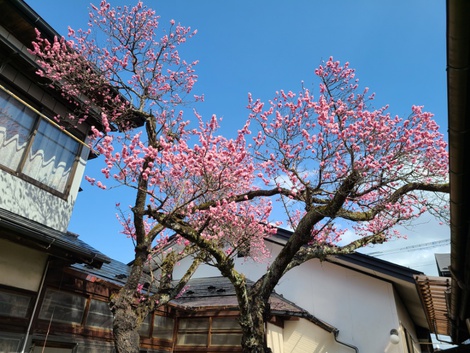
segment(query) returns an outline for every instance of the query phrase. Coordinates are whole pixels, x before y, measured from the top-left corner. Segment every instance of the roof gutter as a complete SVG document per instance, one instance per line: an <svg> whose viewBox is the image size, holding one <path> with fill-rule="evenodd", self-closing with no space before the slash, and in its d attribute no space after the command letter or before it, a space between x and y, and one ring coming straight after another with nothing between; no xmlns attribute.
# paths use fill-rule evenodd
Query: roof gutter
<svg viewBox="0 0 470 353"><path fill-rule="evenodd" d="M462 342L470 336L464 321L470 316L469 307L470 259L466 254L470 253L469 230L470 196L470 186L468 182L470 178L470 154L468 149L470 138L470 36L470 28L467 23L470 15L470 2L463 0L447 0L447 57L449 152L451 235L451 264L452 284L449 315L450 319L452 340L457 343Z"/></svg>
<svg viewBox="0 0 470 353"><path fill-rule="evenodd" d="M311 314L307 312L303 311L300 312L287 310L271 310L270 313L274 315L282 316L286 316L297 317L305 319L319 327L330 333L338 332L340 331L336 328L317 318Z"/></svg>

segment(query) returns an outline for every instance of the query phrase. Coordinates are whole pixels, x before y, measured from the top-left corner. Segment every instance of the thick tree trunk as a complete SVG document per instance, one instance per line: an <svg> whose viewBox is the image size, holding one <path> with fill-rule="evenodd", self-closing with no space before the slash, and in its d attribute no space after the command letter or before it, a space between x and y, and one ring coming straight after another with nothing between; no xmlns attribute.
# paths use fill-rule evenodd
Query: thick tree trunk
<svg viewBox="0 0 470 353"><path fill-rule="evenodd" d="M264 301L259 299L257 296L252 294L247 308L241 308L240 313L240 321L242 328L242 348L244 353L272 353L271 349L267 346L266 335L266 325L269 308Z"/></svg>
<svg viewBox="0 0 470 353"><path fill-rule="evenodd" d="M121 290L112 301L114 312L113 330L115 347L117 353L139 353L140 347L140 337L138 331L137 321L137 316L132 306L133 295L126 298L124 293Z"/></svg>
<svg viewBox="0 0 470 353"><path fill-rule="evenodd" d="M148 253L146 246L136 246L136 256L126 283L119 292L111 296L110 305L114 316L113 323L113 331L116 353L139 353L140 349L140 337L138 329L143 319L149 311L138 310L136 299L137 288L142 274L143 264Z"/></svg>

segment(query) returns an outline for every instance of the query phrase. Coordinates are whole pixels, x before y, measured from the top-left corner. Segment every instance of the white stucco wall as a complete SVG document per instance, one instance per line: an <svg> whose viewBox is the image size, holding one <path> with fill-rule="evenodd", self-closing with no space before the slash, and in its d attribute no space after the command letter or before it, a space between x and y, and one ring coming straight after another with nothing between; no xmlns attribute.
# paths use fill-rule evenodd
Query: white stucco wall
<svg viewBox="0 0 470 353"><path fill-rule="evenodd" d="M284 353L324 353L328 352L343 353L348 353L355 352L350 348L335 341L333 333L330 333L322 329L316 325L304 319L298 319L300 320L286 321L284 325Z"/></svg>
<svg viewBox="0 0 470 353"><path fill-rule="evenodd" d="M37 251L3 239L0 239L0 284L32 291L37 292L39 288L44 270L47 260L47 254Z"/></svg>
<svg viewBox="0 0 470 353"><path fill-rule="evenodd" d="M73 180L70 192L66 200L54 195L39 187L31 184L5 171L0 169L0 207L21 216L62 232L67 230L73 208L77 195L82 175L84 171L85 159L81 158L75 174Z"/></svg>
<svg viewBox="0 0 470 353"><path fill-rule="evenodd" d="M383 351L388 342L390 329L397 327L398 321L394 303L393 288L390 284L330 263L322 263L312 260L287 274L276 287L276 291L305 309L318 318L339 329L339 340L358 347L360 352L379 352Z"/></svg>

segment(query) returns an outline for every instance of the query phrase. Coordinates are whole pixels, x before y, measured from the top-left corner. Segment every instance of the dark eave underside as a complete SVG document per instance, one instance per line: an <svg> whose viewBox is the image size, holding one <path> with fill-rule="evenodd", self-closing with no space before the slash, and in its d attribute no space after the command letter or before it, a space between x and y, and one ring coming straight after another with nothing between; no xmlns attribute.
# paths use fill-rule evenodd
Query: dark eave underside
<svg viewBox="0 0 470 353"><path fill-rule="evenodd" d="M448 111L450 174L451 248L451 265L452 283L450 303L450 313L451 335L454 342L461 343L469 337L466 321L470 316L469 296L470 282L470 253L469 230L470 208L470 67L470 28L469 24L470 12L470 2L465 0L447 0L447 67L448 89Z"/></svg>

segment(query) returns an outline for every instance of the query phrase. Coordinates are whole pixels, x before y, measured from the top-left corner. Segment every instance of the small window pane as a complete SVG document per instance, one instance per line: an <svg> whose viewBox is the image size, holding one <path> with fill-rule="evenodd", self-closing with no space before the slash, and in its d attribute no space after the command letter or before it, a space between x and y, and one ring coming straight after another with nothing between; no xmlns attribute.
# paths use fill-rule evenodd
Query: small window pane
<svg viewBox="0 0 470 353"><path fill-rule="evenodd" d="M207 318L199 318L197 319L180 319L179 322L179 330L204 331L208 331L209 327L209 319Z"/></svg>
<svg viewBox="0 0 470 353"><path fill-rule="evenodd" d="M152 336L156 338L167 340L172 340L173 338L174 319L169 317L161 316L155 316L154 319L153 332Z"/></svg>
<svg viewBox="0 0 470 353"><path fill-rule="evenodd" d="M212 321L212 331L223 330L241 331L241 327L239 323L238 318L213 318Z"/></svg>
<svg viewBox="0 0 470 353"><path fill-rule="evenodd" d="M177 344L178 345L199 346L207 346L207 341L208 337L207 333L178 333Z"/></svg>
<svg viewBox="0 0 470 353"><path fill-rule="evenodd" d="M27 145L36 117L33 111L32 111L19 102L2 91L0 94L0 163L12 170L17 171L22 158L25 153Z"/></svg>
<svg viewBox="0 0 470 353"><path fill-rule="evenodd" d="M20 338L16 338L0 335L0 352L19 352L20 350L21 340Z"/></svg>
<svg viewBox="0 0 470 353"><path fill-rule="evenodd" d="M150 333L150 323L151 315L148 315L144 321L142 323L138 330L139 335L142 336L149 337Z"/></svg>
<svg viewBox="0 0 470 353"><path fill-rule="evenodd" d="M86 298L70 293L48 289L44 298L39 316L40 319L47 320L51 320L55 322L74 323L81 323L83 316L86 300Z"/></svg>
<svg viewBox="0 0 470 353"><path fill-rule="evenodd" d="M214 332L211 336L211 346L240 346L241 344L242 333L220 333L214 334Z"/></svg>
<svg viewBox="0 0 470 353"><path fill-rule="evenodd" d="M31 298L30 296L0 291L0 315L3 316L22 318L26 318L28 314L28 310L30 306Z"/></svg>
<svg viewBox="0 0 470 353"><path fill-rule="evenodd" d="M208 342L209 318L199 318L195 319L191 318L186 318L184 319L180 319L178 325L177 345L181 345L202 346L207 346Z"/></svg>
<svg viewBox="0 0 470 353"><path fill-rule="evenodd" d="M113 325L113 317L109 305L105 302L97 300L92 299L90 305L89 311L87 317L86 326L99 328L102 329L111 330Z"/></svg>

